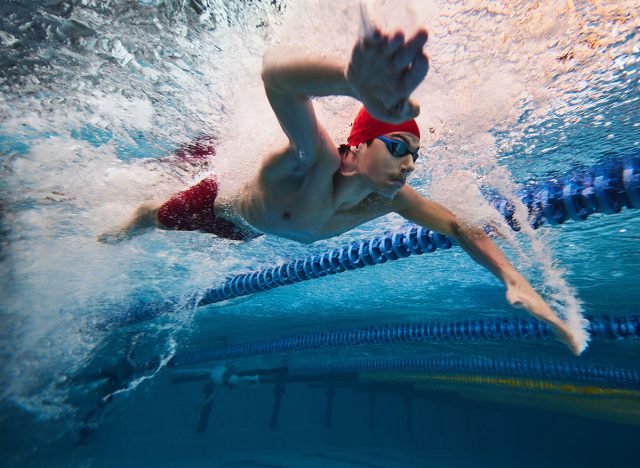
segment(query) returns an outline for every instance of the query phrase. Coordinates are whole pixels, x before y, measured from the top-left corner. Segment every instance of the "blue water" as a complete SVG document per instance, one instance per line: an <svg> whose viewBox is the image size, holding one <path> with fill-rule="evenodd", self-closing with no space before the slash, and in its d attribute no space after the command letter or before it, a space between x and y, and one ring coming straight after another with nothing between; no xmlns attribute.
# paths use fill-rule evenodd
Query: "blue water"
<svg viewBox="0 0 640 468"><path fill-rule="evenodd" d="M1 178L0 189L2 294L0 300L0 466L541 466L635 466L635 442L640 434L640 392L618 377L597 381L516 375L484 375L469 371L359 372L350 380L331 375L278 374L277 369L342 365L354 361L425 358L563 363L640 371L636 339L596 340L576 359L554 339L453 341L335 347L255 356L172 368L172 356L250 342L339 329L415 321L525 318L525 314L506 305L502 285L457 248L305 282L196 309L189 306L193 293L222 283L227 277L337 247L405 226L404 220L390 215L337 238L306 246L267 235L243 244L199 233L153 231L117 245L100 245L94 236L123 220L141 200L167 197L212 171L233 185L247 179L263 153L280 139L259 85L261 51L273 44L292 43L344 57L358 34L358 6L325 3L165 1L104 2L12 1L0 5ZM373 1L372 16L386 28L426 26L430 31L431 74L415 94L422 106L423 152L411 185L472 222L486 222L496 215L478 193L481 186L508 196L527 183L556 179L640 152L640 43L637 2L495 5L417 1L404 7ZM639 314L640 216L626 207L619 214L602 214L496 240L516 266L559 311L627 318ZM166 160L173 151L203 134L218 140L218 155L206 168L182 168ZM233 389L217 386L205 431L197 432L207 401L207 373L221 365L235 373L261 376L261 385ZM353 101L338 98L315 101L319 116L339 142L357 106ZM166 302L166 312L156 319L125 327L100 327L136 305ZM186 372L206 377L189 382L175 380ZM274 404L282 396L276 420Z"/></svg>

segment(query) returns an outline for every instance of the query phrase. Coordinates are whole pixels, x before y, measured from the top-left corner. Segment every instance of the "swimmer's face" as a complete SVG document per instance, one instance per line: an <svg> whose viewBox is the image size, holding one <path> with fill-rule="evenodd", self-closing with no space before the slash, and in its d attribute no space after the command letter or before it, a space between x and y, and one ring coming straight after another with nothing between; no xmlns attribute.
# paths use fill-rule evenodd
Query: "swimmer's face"
<svg viewBox="0 0 640 468"><path fill-rule="evenodd" d="M388 139L406 143L410 152L403 156L394 156L384 142L376 138L367 148L364 142L363 155L360 168L363 174L369 178L375 192L386 198L394 198L405 184L408 177L415 169L413 157L411 153L417 151L419 144L419 140L415 135L405 132L394 132L384 135Z"/></svg>

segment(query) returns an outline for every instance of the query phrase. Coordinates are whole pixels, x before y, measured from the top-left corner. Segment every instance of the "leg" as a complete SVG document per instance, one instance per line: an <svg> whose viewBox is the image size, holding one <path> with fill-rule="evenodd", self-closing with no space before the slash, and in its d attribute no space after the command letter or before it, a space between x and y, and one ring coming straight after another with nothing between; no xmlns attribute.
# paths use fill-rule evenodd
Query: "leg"
<svg viewBox="0 0 640 468"><path fill-rule="evenodd" d="M97 236L97 240L104 243L113 243L128 239L136 235L141 234L148 229L157 227L161 228L165 228L157 219L157 212L163 203L151 201L142 204L136 209L131 217L124 223Z"/></svg>
<svg viewBox="0 0 640 468"><path fill-rule="evenodd" d="M190 231L199 231L234 240L245 240L250 238L241 227L215 214L215 203L218 193L218 183L214 177L207 177L192 187L174 196L160 207L156 212L159 224L171 229Z"/></svg>
<svg viewBox="0 0 640 468"><path fill-rule="evenodd" d="M161 223L157 217L159 209L167 203L151 201L141 204L126 222L97 236L98 241L106 243L113 243L128 239L143 232L148 229L156 227L163 229L167 229L175 227ZM179 148L170 156L160 159L162 161L182 169L191 174L196 170L202 170L216 153L213 137L202 136L198 138L193 142ZM209 203L213 204L214 197Z"/></svg>
<svg viewBox="0 0 640 468"><path fill-rule="evenodd" d="M121 241L142 233L146 230L154 227L187 231L199 231L214 234L220 237L235 240L246 240L252 237L241 227L215 214L215 202L218 192L218 185L214 177L207 177L192 187L175 195L164 203L148 202L141 205L127 222L98 236L99 241L109 243Z"/></svg>
<svg viewBox="0 0 640 468"><path fill-rule="evenodd" d="M184 176L185 175L191 177L198 173L207 171L208 167L216 153L214 141L212 137L203 136L196 139L191 143L182 146L175 150L173 154L169 156L161 158L160 162L165 163L173 169L176 169L175 174Z"/></svg>

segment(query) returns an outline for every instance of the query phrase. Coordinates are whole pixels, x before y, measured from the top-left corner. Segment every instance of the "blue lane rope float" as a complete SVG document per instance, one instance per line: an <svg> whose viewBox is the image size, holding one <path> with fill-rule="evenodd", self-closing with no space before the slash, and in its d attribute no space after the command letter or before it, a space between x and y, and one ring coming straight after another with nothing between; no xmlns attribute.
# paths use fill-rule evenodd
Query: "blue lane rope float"
<svg viewBox="0 0 640 468"><path fill-rule="evenodd" d="M202 306L295 283L387 262L393 260L433 252L438 249L449 249L455 244L453 240L439 233L417 226L413 226L403 231L391 232L382 237L357 241L345 246L319 254L293 260L287 263L244 274L233 276L220 286L205 290L197 305ZM537 186L527 187L519 195L529 212L529 221L534 228L540 227L545 220L552 224L560 224L569 219L582 220L595 213L617 214L624 206L630 209L640 208L640 157L636 156L597 167L591 172L575 175L562 181L553 180ZM515 209L514 204L501 197L488 195L489 201L503 216L514 230L520 229L514 218Z"/></svg>
<svg viewBox="0 0 640 468"><path fill-rule="evenodd" d="M97 327L123 326L150 320L178 307L187 309L219 302L299 282L396 260L415 254L423 254L433 252L438 249L450 249L454 243L451 239L443 235L418 226L413 226L405 230L389 233L384 236L360 241L317 255L296 259L289 262L249 273L232 276L223 284L188 298L170 298L158 303L145 301L133 302L117 315L109 317ZM623 207L640 209L640 155L635 155L613 162L597 166L588 172L573 175L562 180L552 180L538 185L528 186L518 195L528 209L530 223L536 229L546 221L552 224L559 224L569 219L582 220L595 213L618 213ZM515 207L512 202L493 194L486 194L488 201L499 211L514 230L520 229L514 217Z"/></svg>
<svg viewBox="0 0 640 468"><path fill-rule="evenodd" d="M292 374L306 374L352 372L421 372L454 374L461 373L475 373L485 375L492 375L543 378L563 380L600 382L617 387L632 388L640 388L640 374L632 370L562 360L522 359L498 359L483 357L437 356L433 357L411 357L344 360L315 363L293 364L288 366L288 372Z"/></svg>
<svg viewBox="0 0 640 468"><path fill-rule="evenodd" d="M175 356L168 364L173 367L185 366L220 360L296 351L375 344L454 341L505 340L535 340L546 339L552 336L551 329L544 323L531 318L495 318L474 320L418 322L338 329L274 339L257 341L205 350L186 352ZM640 338L640 320L639 316L615 317L587 317L591 336L593 340L607 340L636 339Z"/></svg>

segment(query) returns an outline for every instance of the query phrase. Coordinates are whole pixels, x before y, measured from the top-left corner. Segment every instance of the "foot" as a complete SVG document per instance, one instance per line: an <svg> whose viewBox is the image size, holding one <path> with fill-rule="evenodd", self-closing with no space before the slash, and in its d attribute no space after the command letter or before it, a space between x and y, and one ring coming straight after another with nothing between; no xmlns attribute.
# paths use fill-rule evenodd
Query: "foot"
<svg viewBox="0 0 640 468"><path fill-rule="evenodd" d="M558 339L569 347L573 354L577 356L581 354L585 347L578 339L575 334L552 310L542 298L529 284L524 278L520 278L507 286L506 299L513 307L525 309L530 314L536 318L548 324Z"/></svg>
<svg viewBox="0 0 640 468"><path fill-rule="evenodd" d="M160 159L160 161L176 165L185 170L202 170L206 168L216 153L215 144L215 140L211 137L204 136L196 139L194 141L179 148L171 155Z"/></svg>
<svg viewBox="0 0 640 468"><path fill-rule="evenodd" d="M96 236L96 240L102 243L109 244L113 244L118 243L131 238L132 236L131 230L124 226L119 226L112 229L106 231Z"/></svg>

